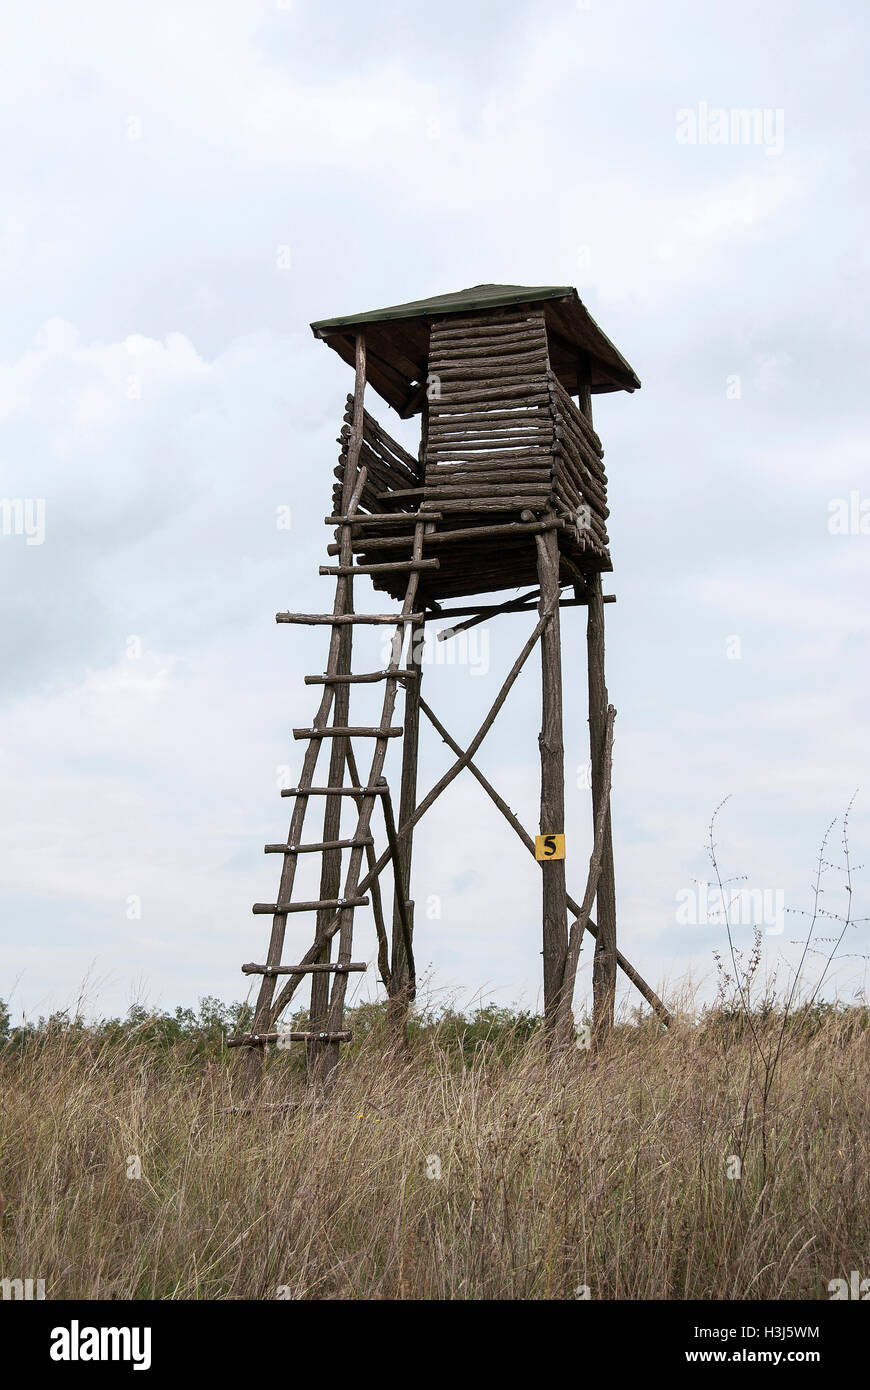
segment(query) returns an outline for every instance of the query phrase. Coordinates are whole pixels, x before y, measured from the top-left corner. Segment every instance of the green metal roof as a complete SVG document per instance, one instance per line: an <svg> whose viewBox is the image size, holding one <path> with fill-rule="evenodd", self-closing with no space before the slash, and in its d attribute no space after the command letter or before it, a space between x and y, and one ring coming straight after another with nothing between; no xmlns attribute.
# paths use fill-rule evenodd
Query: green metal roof
<svg viewBox="0 0 870 1390"><path fill-rule="evenodd" d="M415 318L431 314L444 314L502 307L517 303L538 302L542 300L565 298L577 293L571 286L530 287L509 285L481 284L464 290L367 312L314 322L310 326L316 335L346 327L397 319Z"/></svg>
<svg viewBox="0 0 870 1390"><path fill-rule="evenodd" d="M596 324L573 286L480 285L459 291L361 313L312 322L311 330L351 366L355 363L355 332L366 327L367 382L404 417L421 409L421 384L427 377L431 320L444 315L502 310L517 305L542 304L546 320L551 367L570 394L577 394L581 380L595 393L637 389L641 383L630 365Z"/></svg>

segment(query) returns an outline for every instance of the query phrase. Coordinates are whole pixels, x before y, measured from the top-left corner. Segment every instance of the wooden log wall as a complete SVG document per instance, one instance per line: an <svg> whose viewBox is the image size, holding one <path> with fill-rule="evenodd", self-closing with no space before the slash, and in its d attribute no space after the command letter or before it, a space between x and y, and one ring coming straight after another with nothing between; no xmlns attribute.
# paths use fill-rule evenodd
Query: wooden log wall
<svg viewBox="0 0 870 1390"><path fill-rule="evenodd" d="M450 317L432 323L429 359L429 427L421 505L471 522L497 511L512 513L526 509L541 512L554 504L554 428L548 388L548 357L545 319L541 310L521 310L496 317L491 314Z"/></svg>
<svg viewBox="0 0 870 1390"><path fill-rule="evenodd" d="M581 552L590 551L595 555L609 561L606 521L609 515L606 499L607 478L602 463L603 452L599 438L552 370L548 369L548 386L555 429L555 488L561 513L576 519L580 515L582 519L575 538Z"/></svg>
<svg viewBox="0 0 870 1390"><path fill-rule="evenodd" d="M398 508L381 494L403 492L418 487L421 477L418 461L391 437L368 411L364 411L363 433L360 460L367 470L367 478L359 502L359 509L367 513L392 512ZM337 480L333 488L333 512L340 515L342 508L342 481L345 475L345 465L350 439L354 396L348 395L343 425L338 441L341 447L339 463L333 472ZM397 505L404 510L406 503L402 497Z"/></svg>
<svg viewBox="0 0 870 1390"><path fill-rule="evenodd" d="M356 532L352 549L363 564L405 559L410 553L413 523L397 524L395 514L433 511L441 516L435 533L448 532L452 540L438 547L439 568L421 580L421 593L437 600L535 583L537 560L532 524L545 514L559 526L559 551L578 568L588 572L611 568L608 549L606 483L600 440L550 368L544 311L527 307L505 312L443 317L431 322L427 390L428 426L421 464L395 442L367 411L360 459L368 473L359 508L365 513L392 517L382 531L370 523ZM399 597L400 579L384 573L372 577L374 586ZM349 440L351 398L341 436L343 462ZM338 485L333 496L333 514L341 511ZM531 523L519 526L522 515Z"/></svg>

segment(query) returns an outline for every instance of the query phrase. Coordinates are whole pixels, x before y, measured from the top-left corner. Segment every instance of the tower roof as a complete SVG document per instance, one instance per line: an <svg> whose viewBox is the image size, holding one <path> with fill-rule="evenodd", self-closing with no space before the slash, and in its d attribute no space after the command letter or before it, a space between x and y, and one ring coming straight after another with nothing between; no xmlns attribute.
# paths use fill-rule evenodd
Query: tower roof
<svg viewBox="0 0 870 1390"><path fill-rule="evenodd" d="M641 383L631 367L590 316L573 286L526 286L486 284L381 309L312 322L312 331L352 366L355 359L355 331L366 327L367 376L371 386L403 416L411 415L420 409L419 386L425 379L428 364L429 320L449 314L494 312L524 304L543 306L547 325L551 366L568 392L577 393L579 364L584 362L594 393L622 390L635 391Z"/></svg>

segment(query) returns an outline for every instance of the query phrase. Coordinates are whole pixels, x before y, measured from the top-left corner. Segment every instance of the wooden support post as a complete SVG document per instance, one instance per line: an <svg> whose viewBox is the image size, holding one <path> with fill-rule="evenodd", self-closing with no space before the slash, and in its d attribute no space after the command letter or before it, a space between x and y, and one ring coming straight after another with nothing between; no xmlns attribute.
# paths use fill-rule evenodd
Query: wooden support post
<svg viewBox="0 0 870 1390"><path fill-rule="evenodd" d="M593 849L591 854L586 888L581 906L569 933L559 1030L560 1042L568 1043L573 1033L573 998L582 939L589 922L600 876L605 823L609 808L609 798L612 757L613 725L616 712L613 706L608 706L605 728L604 764L602 793L594 823Z"/></svg>
<svg viewBox="0 0 870 1390"><path fill-rule="evenodd" d="M402 893L404 904L409 901L413 832L412 819L416 808L421 686L424 630L421 624L413 633L407 665L417 672L416 678L405 683L405 701L402 768L400 786L399 825L403 828L397 835L400 863L396 877L396 896L393 909L391 970L391 993L387 1008L388 1029L396 1041L405 1043L407 1021L410 1003L408 961L404 938L404 929L398 894Z"/></svg>
<svg viewBox="0 0 870 1390"><path fill-rule="evenodd" d="M590 380L591 380L591 364L587 354L578 354L577 363L578 407L582 414L592 423Z"/></svg>
<svg viewBox="0 0 870 1390"><path fill-rule="evenodd" d="M606 800L600 870L597 887L597 933L593 966L593 1035L599 1041L603 1040L613 1026L617 964L616 906L609 792L609 777L606 772L606 738L608 699L604 661L605 652L604 613L600 573L589 574L587 581L588 600L587 631L588 687L593 813L597 820L601 801Z"/></svg>
<svg viewBox="0 0 870 1390"><path fill-rule="evenodd" d="M420 624L411 634L407 666L416 672L416 679L406 681L402 765L400 786L398 847L401 858L395 877L396 895L394 902L392 930L391 987L387 1010L388 1029L395 1042L407 1044L407 1022L411 999L408 955L405 943L405 932L409 914L405 904L409 902L413 840L413 818L416 808L422 662L425 640L424 625ZM425 478L429 417L428 399L423 399L421 433L418 455L420 477ZM397 898L401 892L403 899L401 906ZM430 532L435 528L429 525L426 532ZM413 931L413 916L409 924Z"/></svg>
<svg viewBox="0 0 870 1390"><path fill-rule="evenodd" d="M551 530L537 536L540 613L551 612L550 621L544 627L541 638L542 685L542 725L539 741L541 764L541 797L540 834L564 834L564 761L562 707L562 683L559 612L559 553L557 531ZM544 1008L545 1027L551 1039L557 1022L568 942L565 861L542 862Z"/></svg>

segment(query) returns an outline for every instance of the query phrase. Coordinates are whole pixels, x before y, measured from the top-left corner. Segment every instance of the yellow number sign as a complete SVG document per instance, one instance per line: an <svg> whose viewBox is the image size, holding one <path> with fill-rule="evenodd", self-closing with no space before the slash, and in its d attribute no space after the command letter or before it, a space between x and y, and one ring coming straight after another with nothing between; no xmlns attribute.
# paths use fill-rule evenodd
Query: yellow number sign
<svg viewBox="0 0 870 1390"><path fill-rule="evenodd" d="M535 854L537 861L565 860L565 834L536 835L535 844Z"/></svg>

